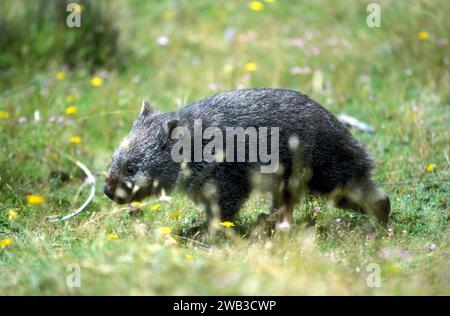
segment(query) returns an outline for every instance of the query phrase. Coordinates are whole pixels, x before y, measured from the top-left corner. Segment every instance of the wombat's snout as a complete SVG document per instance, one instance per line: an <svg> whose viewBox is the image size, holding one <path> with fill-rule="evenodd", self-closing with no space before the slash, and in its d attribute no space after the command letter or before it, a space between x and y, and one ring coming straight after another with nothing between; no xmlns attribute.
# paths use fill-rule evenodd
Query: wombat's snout
<svg viewBox="0 0 450 316"><path fill-rule="evenodd" d="M106 196L110 197L109 198L114 200L115 192L114 194L117 184L117 178L113 177L108 175L108 176L105 180L103 189Z"/></svg>
<svg viewBox="0 0 450 316"><path fill-rule="evenodd" d="M127 202L127 195L124 189L120 188L118 184L119 184L119 179L116 177L112 175L108 175L106 179L105 180L103 189L106 196L113 200L119 204L123 204Z"/></svg>

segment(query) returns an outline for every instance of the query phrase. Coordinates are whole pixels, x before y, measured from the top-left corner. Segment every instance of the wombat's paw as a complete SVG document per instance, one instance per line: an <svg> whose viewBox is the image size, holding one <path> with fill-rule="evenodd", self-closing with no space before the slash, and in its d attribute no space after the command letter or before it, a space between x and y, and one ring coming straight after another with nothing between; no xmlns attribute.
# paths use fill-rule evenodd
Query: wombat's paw
<svg viewBox="0 0 450 316"><path fill-rule="evenodd" d="M278 222L276 225L276 230L278 231L287 232L291 231L293 225L286 220L285 220L281 222Z"/></svg>
<svg viewBox="0 0 450 316"><path fill-rule="evenodd" d="M272 214L262 213L258 215L257 220L257 226L254 232L255 235L261 235L272 236L275 230L276 218Z"/></svg>
<svg viewBox="0 0 450 316"><path fill-rule="evenodd" d="M264 226L267 225L271 225L274 227L276 220L275 216L271 215L273 214L262 213L258 215L257 220L257 224L260 225Z"/></svg>

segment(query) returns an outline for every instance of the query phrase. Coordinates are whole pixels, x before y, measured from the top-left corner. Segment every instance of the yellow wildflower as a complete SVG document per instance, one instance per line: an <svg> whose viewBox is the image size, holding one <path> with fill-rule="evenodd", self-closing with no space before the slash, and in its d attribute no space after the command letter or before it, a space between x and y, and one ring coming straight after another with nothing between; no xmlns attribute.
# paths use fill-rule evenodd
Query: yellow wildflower
<svg viewBox="0 0 450 316"><path fill-rule="evenodd" d="M118 234L112 233L110 234L108 234L107 237L110 241L111 240L118 239L119 238Z"/></svg>
<svg viewBox="0 0 450 316"><path fill-rule="evenodd" d="M228 227L233 227L236 225L232 222L228 221L223 221L225 222L221 222L220 224L225 227L230 228Z"/></svg>
<svg viewBox="0 0 450 316"><path fill-rule="evenodd" d="M18 216L17 212L11 209L11 210L8 211L8 219L11 221L15 220Z"/></svg>
<svg viewBox="0 0 450 316"><path fill-rule="evenodd" d="M159 228L159 233L162 234L170 234L172 230L171 229L171 228L167 226L164 226Z"/></svg>
<svg viewBox="0 0 450 316"><path fill-rule="evenodd" d="M171 213L170 216L172 219L177 219L181 217L181 212L179 211L175 211Z"/></svg>
<svg viewBox="0 0 450 316"><path fill-rule="evenodd" d="M218 18L224 18L226 15L226 11L224 10L217 10L216 13Z"/></svg>
<svg viewBox="0 0 450 316"><path fill-rule="evenodd" d="M152 211L158 211L160 209L161 205L162 204L157 204L153 206L150 208Z"/></svg>
<svg viewBox="0 0 450 316"><path fill-rule="evenodd" d="M425 169L426 169L427 172L433 172L436 166L435 164L428 164Z"/></svg>
<svg viewBox="0 0 450 316"><path fill-rule="evenodd" d="M58 80L64 80L65 78L65 72L63 71L59 71L55 73L55 78Z"/></svg>
<svg viewBox="0 0 450 316"><path fill-rule="evenodd" d="M245 66L245 70L248 72L252 72L256 71L257 67L256 63L250 62L248 63L246 63Z"/></svg>
<svg viewBox="0 0 450 316"><path fill-rule="evenodd" d="M262 11L264 8L264 4L259 1L251 1L249 4L249 8L254 11Z"/></svg>
<svg viewBox="0 0 450 316"><path fill-rule="evenodd" d="M417 34L418 39L424 41L429 39L429 33L425 31L422 31Z"/></svg>
<svg viewBox="0 0 450 316"><path fill-rule="evenodd" d="M5 111L0 111L0 119L8 119L9 115L9 112Z"/></svg>
<svg viewBox="0 0 450 316"><path fill-rule="evenodd" d="M131 202L131 206L137 208L141 207L142 205L142 203L137 201L133 201L135 202Z"/></svg>
<svg viewBox="0 0 450 316"><path fill-rule="evenodd" d="M74 102L76 98L75 97L74 95L68 95L66 98L66 102L69 103L70 103Z"/></svg>
<svg viewBox="0 0 450 316"><path fill-rule="evenodd" d="M164 12L163 15L163 19L165 20L169 20L173 19L173 18L175 14L173 11L169 10L168 10Z"/></svg>
<svg viewBox="0 0 450 316"><path fill-rule="evenodd" d="M31 194L33 195L27 195L26 199L28 204L31 205L35 205L42 204L44 202L44 198L42 196L38 195L35 195Z"/></svg>
<svg viewBox="0 0 450 316"><path fill-rule="evenodd" d="M388 271L388 272L392 273L396 273L400 271L401 267L399 263L392 263L394 264L390 264L387 269Z"/></svg>
<svg viewBox="0 0 450 316"><path fill-rule="evenodd" d="M11 238L8 238L0 240L0 248L4 248L8 247L12 245L13 241Z"/></svg>
<svg viewBox="0 0 450 316"><path fill-rule="evenodd" d="M78 136L72 136L70 139L70 143L73 144L77 144L81 142L81 138Z"/></svg>
<svg viewBox="0 0 450 316"><path fill-rule="evenodd" d="M186 259L191 261L192 259L193 261L193 256L190 254L185 254L185 257Z"/></svg>
<svg viewBox="0 0 450 316"><path fill-rule="evenodd" d="M75 6L73 11L72 12L76 13L80 13L84 11L85 8L84 5L80 4L82 5Z"/></svg>
<svg viewBox="0 0 450 316"><path fill-rule="evenodd" d="M103 80L102 78L98 76L95 76L91 78L91 82L90 80L92 86L97 87L102 85L103 84Z"/></svg>
<svg viewBox="0 0 450 316"><path fill-rule="evenodd" d="M71 115L76 113L77 111L77 110L76 106L70 106L66 108L65 112L67 115Z"/></svg>

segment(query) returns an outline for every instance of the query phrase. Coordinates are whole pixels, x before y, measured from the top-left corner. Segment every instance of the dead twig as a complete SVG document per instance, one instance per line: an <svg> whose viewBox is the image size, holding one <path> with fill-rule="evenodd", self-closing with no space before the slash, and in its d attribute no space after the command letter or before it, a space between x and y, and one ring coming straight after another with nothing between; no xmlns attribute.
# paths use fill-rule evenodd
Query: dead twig
<svg viewBox="0 0 450 316"><path fill-rule="evenodd" d="M68 215L47 218L46 221L48 223L63 221L68 219L82 212L92 200L95 194L96 189L95 188L96 182L95 178L92 173L84 164L77 160L73 160L73 159L69 157L65 157L75 163L86 175L86 179L82 186L87 185L85 184L91 185L91 188L90 193L88 197L84 203L77 209L67 214Z"/></svg>

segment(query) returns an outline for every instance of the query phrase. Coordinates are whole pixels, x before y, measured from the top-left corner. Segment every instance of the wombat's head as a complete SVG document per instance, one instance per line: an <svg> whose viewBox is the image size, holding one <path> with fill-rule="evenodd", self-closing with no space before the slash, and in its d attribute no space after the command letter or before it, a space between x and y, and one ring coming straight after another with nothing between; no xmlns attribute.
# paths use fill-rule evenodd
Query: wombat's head
<svg viewBox="0 0 450 316"><path fill-rule="evenodd" d="M179 166L171 157L171 153L172 141L170 137L172 130L177 126L178 120L171 118L171 114L167 114L159 113L153 110L148 102L144 100L140 114L134 123L129 135L123 141L112 157L112 163L104 184L104 193L110 198L120 204L128 203L132 201L139 201L151 195L160 195L163 191L170 192L175 185L178 176Z"/></svg>

